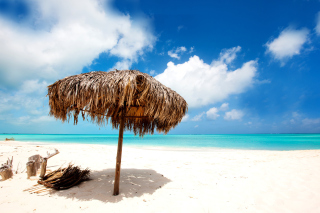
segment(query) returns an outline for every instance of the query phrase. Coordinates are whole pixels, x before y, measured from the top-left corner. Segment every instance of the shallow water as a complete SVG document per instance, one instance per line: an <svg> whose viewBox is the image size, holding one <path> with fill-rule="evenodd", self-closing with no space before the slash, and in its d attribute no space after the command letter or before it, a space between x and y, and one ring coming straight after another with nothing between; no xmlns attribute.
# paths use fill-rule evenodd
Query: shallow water
<svg viewBox="0 0 320 213"><path fill-rule="evenodd" d="M221 135L147 135L142 138L132 135L124 135L124 144L128 145L141 146L175 147L176 148L212 148L235 149L264 150L297 150L320 149L320 134L225 134ZM0 139L2 142L5 138L9 138L13 137L16 141L29 142L39 142L62 143L102 144L116 145L118 140L118 135L86 134L0 134Z"/></svg>

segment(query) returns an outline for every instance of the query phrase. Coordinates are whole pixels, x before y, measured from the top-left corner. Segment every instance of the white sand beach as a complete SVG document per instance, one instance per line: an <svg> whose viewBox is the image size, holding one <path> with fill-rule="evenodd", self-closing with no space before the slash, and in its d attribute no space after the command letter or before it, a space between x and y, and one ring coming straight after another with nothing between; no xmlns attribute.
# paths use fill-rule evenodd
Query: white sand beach
<svg viewBox="0 0 320 213"><path fill-rule="evenodd" d="M280 212L320 212L320 150L290 151L266 151L206 149L190 150L128 147L124 141L122 160L120 191L118 196L112 196L116 153L117 146L98 145L30 143L10 141L8 142L0 142L0 162L4 163L8 157L13 156L13 169L19 171L10 180L0 181L0 209L1 213L10 212L142 212ZM35 154L46 156L46 152L56 148L61 152L48 160L48 169L53 170L58 168L62 165L66 166L70 162L83 168L88 167L91 171L91 180L64 191L50 191L38 194L22 191L35 185L37 180L29 180L26 173L21 171L25 168L28 157Z"/></svg>

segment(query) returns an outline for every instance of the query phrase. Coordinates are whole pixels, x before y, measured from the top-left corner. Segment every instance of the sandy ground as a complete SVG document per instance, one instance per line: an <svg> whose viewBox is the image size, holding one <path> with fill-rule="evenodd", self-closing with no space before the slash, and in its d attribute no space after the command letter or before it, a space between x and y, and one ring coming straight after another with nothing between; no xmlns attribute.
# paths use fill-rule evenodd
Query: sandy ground
<svg viewBox="0 0 320 213"><path fill-rule="evenodd" d="M294 151L263 151L210 149L188 150L128 147L124 144L123 151L120 190L120 195L112 197L116 152L117 146L69 144L49 144L14 142L0 142L0 163L5 162L7 158L13 156L14 177L5 181L0 180L0 212L96 212L259 212L309 212L320 212L320 150ZM53 170L71 162L84 168L90 167L92 180L85 182L80 185L64 191L49 191L38 194L22 191L35 185L37 180L29 180L25 171L23 172L28 157L35 154L45 156L47 151L51 151L56 147L61 153L48 160L48 169Z"/></svg>

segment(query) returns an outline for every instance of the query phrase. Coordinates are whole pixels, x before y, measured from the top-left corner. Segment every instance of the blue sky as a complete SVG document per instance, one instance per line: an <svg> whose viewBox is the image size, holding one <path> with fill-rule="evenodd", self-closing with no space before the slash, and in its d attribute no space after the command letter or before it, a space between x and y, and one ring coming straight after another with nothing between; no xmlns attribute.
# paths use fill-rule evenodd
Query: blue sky
<svg viewBox="0 0 320 213"><path fill-rule="evenodd" d="M0 133L59 133L116 134L118 130L112 130L111 126L101 127L86 121L80 122L75 127L72 122L63 124L48 116L47 85L67 76L96 70L129 69L137 69L151 75L183 96L189 104L188 114L178 126L169 134L232 134L263 133L320 133L320 88L319 84L320 50L320 1L275 1L150 1L128 0L119 1L87 0L80 1L70 0L32 0L28 1L0 0Z"/></svg>

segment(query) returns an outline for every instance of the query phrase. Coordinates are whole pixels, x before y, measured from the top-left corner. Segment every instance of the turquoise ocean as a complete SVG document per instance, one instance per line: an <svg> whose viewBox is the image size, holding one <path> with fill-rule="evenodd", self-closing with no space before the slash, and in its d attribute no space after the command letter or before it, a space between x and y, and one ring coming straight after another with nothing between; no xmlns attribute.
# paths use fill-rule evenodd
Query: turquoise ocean
<svg viewBox="0 0 320 213"><path fill-rule="evenodd" d="M179 148L211 148L234 149L261 150L301 150L320 149L320 134L238 134L204 135L159 135L147 135L142 138L132 135L124 135L124 145L148 147L149 146ZM118 140L118 135L86 134L0 134L0 141L13 137L16 141L29 142L68 143L97 144L116 145Z"/></svg>

